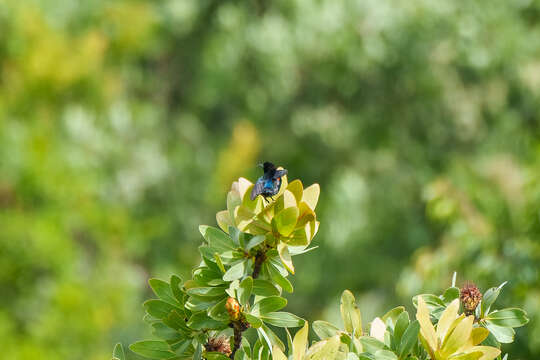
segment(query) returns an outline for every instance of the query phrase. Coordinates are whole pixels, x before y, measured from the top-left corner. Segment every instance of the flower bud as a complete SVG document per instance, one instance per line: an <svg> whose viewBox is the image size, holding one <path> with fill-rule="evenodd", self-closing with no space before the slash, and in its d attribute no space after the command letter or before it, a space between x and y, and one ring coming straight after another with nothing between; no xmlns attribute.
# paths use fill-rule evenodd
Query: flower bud
<svg viewBox="0 0 540 360"><path fill-rule="evenodd" d="M225 306L227 311L229 314L231 319L234 321L238 320L240 317L240 305L236 299L231 297L229 297L226 302Z"/></svg>
<svg viewBox="0 0 540 360"><path fill-rule="evenodd" d="M460 300L467 314L473 314L482 299L482 294L474 283L468 281L460 290Z"/></svg>
<svg viewBox="0 0 540 360"><path fill-rule="evenodd" d="M206 351L211 352L218 352L223 354L227 356L230 356L232 352L230 344L228 337L222 336L218 337L213 337L209 338L207 343L205 346Z"/></svg>

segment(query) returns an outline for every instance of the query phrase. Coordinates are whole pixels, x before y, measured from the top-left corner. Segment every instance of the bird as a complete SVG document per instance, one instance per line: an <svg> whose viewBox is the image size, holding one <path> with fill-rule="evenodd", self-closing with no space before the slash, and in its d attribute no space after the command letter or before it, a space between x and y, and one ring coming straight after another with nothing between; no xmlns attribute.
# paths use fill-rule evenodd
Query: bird
<svg viewBox="0 0 540 360"><path fill-rule="evenodd" d="M262 195L265 200L269 197L276 195L279 191L282 183L282 177L287 174L288 171L285 169L277 169L273 163L265 161L262 165L264 174L257 180L251 192L251 200L253 201L257 196Z"/></svg>

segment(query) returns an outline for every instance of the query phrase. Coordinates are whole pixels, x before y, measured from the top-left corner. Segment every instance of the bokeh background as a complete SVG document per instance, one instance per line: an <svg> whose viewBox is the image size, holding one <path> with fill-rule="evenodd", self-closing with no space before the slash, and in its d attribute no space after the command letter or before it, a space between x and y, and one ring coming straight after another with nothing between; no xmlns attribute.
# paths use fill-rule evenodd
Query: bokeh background
<svg viewBox="0 0 540 360"><path fill-rule="evenodd" d="M540 0L427 1L354 0L170 0L148 1L126 0L5 0L0 5L0 357L10 359L108 359L115 342L129 343L151 335L143 320L142 301L152 295L146 282L149 277L187 276L198 262L199 224L215 224L215 213L225 207L225 196L231 182L240 175L256 180L259 161L271 160L289 169L289 177L322 184L318 213L322 228L313 243L321 248L296 259L295 294L289 297L289 310L307 318L336 320L340 292L347 287L358 296L366 321L403 302L410 308L412 294L439 291L449 286L453 272L458 271L458 284L471 279L483 290L509 279L498 306L523 306L531 316L530 326L518 330L517 342L504 348L516 359L540 359Z"/></svg>

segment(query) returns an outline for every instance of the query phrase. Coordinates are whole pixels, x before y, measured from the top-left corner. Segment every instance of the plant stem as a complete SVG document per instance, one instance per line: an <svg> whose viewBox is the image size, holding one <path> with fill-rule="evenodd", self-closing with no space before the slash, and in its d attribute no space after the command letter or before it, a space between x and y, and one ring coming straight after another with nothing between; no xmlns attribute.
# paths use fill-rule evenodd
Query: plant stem
<svg viewBox="0 0 540 360"><path fill-rule="evenodd" d="M258 252L255 259L253 274L252 275L253 279L256 279L258 276L260 272L262 265L266 259L266 253L264 252Z"/></svg>

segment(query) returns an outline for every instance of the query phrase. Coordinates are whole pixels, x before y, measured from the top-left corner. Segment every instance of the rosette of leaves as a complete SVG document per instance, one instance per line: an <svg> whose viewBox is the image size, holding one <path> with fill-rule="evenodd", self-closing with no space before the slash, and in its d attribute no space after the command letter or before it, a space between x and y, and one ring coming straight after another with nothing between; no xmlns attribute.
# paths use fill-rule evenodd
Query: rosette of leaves
<svg viewBox="0 0 540 360"><path fill-rule="evenodd" d="M506 282L503 282L500 286L491 288L486 291L474 312L475 322L489 330L489 336L484 340L483 344L493 346L500 348L500 343L513 343L515 335L515 328L523 326L528 323L529 320L525 311L519 308L507 308L498 310L492 309L494 304ZM454 300L459 299L460 289L453 286L444 291L443 295L424 294L418 295L413 298L413 303L416 307L421 296L430 311L430 315L433 320L437 322L445 310Z"/></svg>
<svg viewBox="0 0 540 360"><path fill-rule="evenodd" d="M304 189L301 180L295 180L290 183L284 175L279 193L270 200L265 200L262 196L258 196L255 200L251 200L250 194L254 184L245 178L241 178L233 184L227 196L227 209L217 213L216 217L219 227L227 233L231 227L253 235L264 235L267 246L277 250L284 265L289 272L294 273L294 267L290 257L305 250L319 229L319 223L316 218L315 210L320 192L319 184L314 184Z"/></svg>
<svg viewBox="0 0 540 360"><path fill-rule="evenodd" d="M499 356L500 352L499 348L488 346L478 346L489 336L489 331L482 327L473 327L474 316L458 315L460 305L458 299L453 300L449 305L442 313L435 327L431 321L430 312L423 298L419 297L416 317L420 325L420 341L432 360L492 360Z"/></svg>

